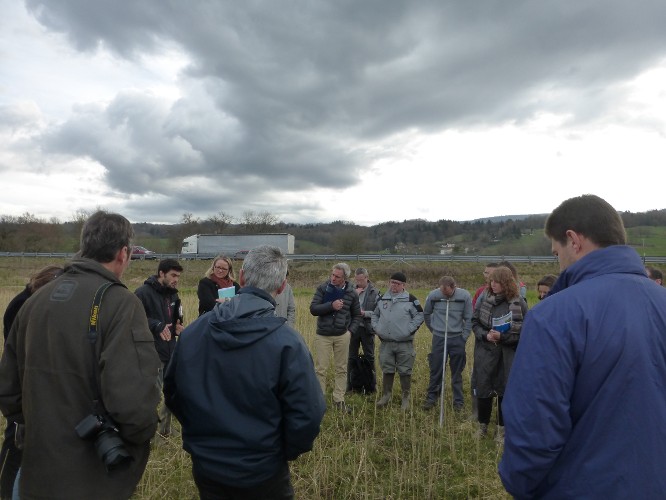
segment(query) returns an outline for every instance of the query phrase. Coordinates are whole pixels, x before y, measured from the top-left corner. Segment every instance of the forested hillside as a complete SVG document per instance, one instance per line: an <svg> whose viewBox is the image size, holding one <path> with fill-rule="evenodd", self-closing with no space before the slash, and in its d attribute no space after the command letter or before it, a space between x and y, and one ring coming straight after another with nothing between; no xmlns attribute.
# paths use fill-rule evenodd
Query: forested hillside
<svg viewBox="0 0 666 500"><path fill-rule="evenodd" d="M432 221L420 220L390 221L368 227L358 225L350 221L337 221L329 223L295 224L281 222L268 213L246 213L238 220L222 212L204 219L184 213L179 224L165 225L143 222L134 224L138 243L160 253L176 253L180 251L182 238L199 233L237 233L288 232L296 237L296 253L327 254L331 253L346 254L385 253L412 254L437 254L444 249L457 254L502 255L550 255L550 243L542 236L546 215L517 216L504 220L500 218L462 222L447 220ZM72 252L78 249L78 236L82 223L89 214L78 210L72 221L42 220L29 213L19 216L0 216L0 252ZM666 255L666 209L641 213L621 212L631 244L643 255L656 256Z"/></svg>

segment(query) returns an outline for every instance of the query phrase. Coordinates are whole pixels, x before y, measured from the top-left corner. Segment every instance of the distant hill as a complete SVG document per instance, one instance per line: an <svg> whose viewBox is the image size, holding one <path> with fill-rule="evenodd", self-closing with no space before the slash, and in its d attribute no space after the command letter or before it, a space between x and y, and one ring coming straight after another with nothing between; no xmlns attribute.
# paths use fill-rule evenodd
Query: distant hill
<svg viewBox="0 0 666 500"><path fill-rule="evenodd" d="M523 214L521 215L507 215L488 217L475 219L461 222L468 222L472 223L479 222L483 223L487 222L494 223L505 222L509 220L519 221L534 217L547 217L548 214Z"/></svg>

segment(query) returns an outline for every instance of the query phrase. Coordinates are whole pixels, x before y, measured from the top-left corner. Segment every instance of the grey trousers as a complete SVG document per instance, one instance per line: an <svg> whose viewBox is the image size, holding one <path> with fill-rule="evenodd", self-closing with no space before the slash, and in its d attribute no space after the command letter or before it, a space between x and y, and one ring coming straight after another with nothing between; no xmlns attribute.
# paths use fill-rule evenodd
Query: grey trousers
<svg viewBox="0 0 666 500"><path fill-rule="evenodd" d="M451 374L450 379L454 406L458 407L462 407L464 403L462 383L462 373L466 365L466 358L465 343L461 335L452 336L447 338L447 359L450 369ZM433 334L431 352L428 356L430 371L430 379L426 398L430 401L437 401L441 392L441 387L443 364L443 357L445 338Z"/></svg>

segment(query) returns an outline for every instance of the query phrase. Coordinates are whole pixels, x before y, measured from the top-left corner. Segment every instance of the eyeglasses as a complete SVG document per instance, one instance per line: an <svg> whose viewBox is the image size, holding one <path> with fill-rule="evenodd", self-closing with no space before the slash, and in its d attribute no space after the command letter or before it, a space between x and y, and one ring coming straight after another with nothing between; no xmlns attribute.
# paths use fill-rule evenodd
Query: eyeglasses
<svg viewBox="0 0 666 500"><path fill-rule="evenodd" d="M220 266L216 266L215 265L214 270L219 271L229 271L229 268L219 267Z"/></svg>
<svg viewBox="0 0 666 500"><path fill-rule="evenodd" d="M391 280L388 282L392 285L403 285L404 283L400 281L395 280Z"/></svg>

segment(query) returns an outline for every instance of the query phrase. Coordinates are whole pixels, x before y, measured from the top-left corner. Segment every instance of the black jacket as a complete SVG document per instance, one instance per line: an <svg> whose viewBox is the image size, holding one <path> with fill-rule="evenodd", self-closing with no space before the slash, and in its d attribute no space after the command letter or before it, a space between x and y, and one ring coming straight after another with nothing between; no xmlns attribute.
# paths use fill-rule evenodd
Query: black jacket
<svg viewBox="0 0 666 500"><path fill-rule="evenodd" d="M31 295L30 289L27 285L23 291L13 298L8 305L3 317L4 335L4 340L6 341L8 337L10 329L19 310L24 303Z"/></svg>
<svg viewBox="0 0 666 500"><path fill-rule="evenodd" d="M336 290L329 280L318 287L313 297L310 307L310 311L313 316L317 316L317 325L316 334L326 336L336 336L343 335L348 330L352 333L356 333L363 320L358 296L353 286L350 282L345 282L345 285L341 292L343 296L333 299L342 298L344 305L339 311L335 311L332 306L333 300L330 300L329 295Z"/></svg>
<svg viewBox="0 0 666 500"><path fill-rule="evenodd" d="M273 298L262 290L246 286L230 301L216 306L212 311L199 317L183 331L173 358L166 371L164 383L165 403L182 424L183 448L192 455L193 470L207 478L230 486L251 487L274 476L287 462L310 450L319 431L325 408L324 397L314 371L311 355L300 334L275 315Z"/></svg>
<svg viewBox="0 0 666 500"><path fill-rule="evenodd" d="M166 287L159 282L157 276L150 276L135 292L141 301L144 307L148 321L150 331L153 335L156 349L161 361L166 365L169 361L175 348L176 341L175 332L175 326L178 319L182 319L182 311L177 289ZM172 336L170 341L166 341L161 338L160 334L164 329L167 324L172 324L171 330Z"/></svg>
<svg viewBox="0 0 666 500"><path fill-rule="evenodd" d="M216 304L216 300L218 299L218 292L219 286L212 279L205 277L199 281L197 293L199 300L199 316L213 309ZM241 287L236 281L232 281L237 295Z"/></svg>

